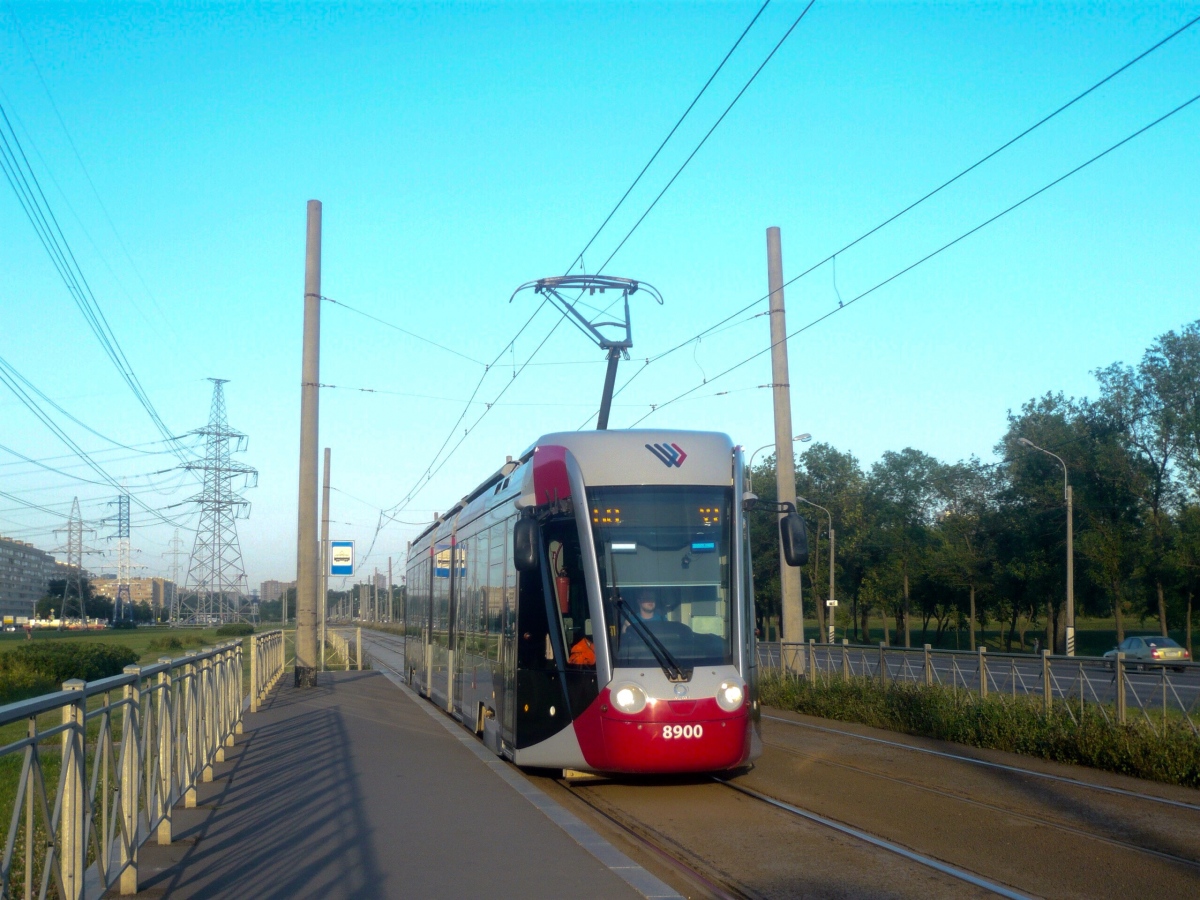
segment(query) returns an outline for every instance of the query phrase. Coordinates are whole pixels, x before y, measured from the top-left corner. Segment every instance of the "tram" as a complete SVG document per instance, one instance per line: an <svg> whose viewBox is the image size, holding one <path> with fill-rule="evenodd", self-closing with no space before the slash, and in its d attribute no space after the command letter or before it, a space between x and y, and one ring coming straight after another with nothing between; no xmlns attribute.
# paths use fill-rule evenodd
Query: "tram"
<svg viewBox="0 0 1200 900"><path fill-rule="evenodd" d="M741 767L761 753L756 688L755 621L747 517L754 495L743 495L743 455L725 434L666 430L603 431L548 434L485 480L411 542L406 565L405 646L409 684L478 735L489 749L518 765L601 773L709 772ZM803 522L792 509L780 522L788 564L800 565L807 554Z"/></svg>

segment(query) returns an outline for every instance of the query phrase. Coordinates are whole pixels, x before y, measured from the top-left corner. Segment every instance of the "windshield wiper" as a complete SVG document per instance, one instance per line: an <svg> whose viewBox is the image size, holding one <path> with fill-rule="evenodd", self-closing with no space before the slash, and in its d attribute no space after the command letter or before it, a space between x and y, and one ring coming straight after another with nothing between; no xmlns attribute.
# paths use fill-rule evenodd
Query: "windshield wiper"
<svg viewBox="0 0 1200 900"><path fill-rule="evenodd" d="M684 670L678 662L657 636L636 616L632 612L622 599L617 599L616 603L618 610L625 618L647 645L670 681L675 682L689 681L691 676L691 670Z"/></svg>

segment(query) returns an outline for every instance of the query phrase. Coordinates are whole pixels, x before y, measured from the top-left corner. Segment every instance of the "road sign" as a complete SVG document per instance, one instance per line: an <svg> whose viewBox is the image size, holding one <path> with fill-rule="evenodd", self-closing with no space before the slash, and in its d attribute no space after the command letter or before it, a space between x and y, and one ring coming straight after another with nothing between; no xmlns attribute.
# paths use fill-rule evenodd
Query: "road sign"
<svg viewBox="0 0 1200 900"><path fill-rule="evenodd" d="M353 575L353 555L354 541L331 541L330 560L330 576L348 576Z"/></svg>
<svg viewBox="0 0 1200 900"><path fill-rule="evenodd" d="M836 607L838 604L838 600L826 600L826 607Z"/></svg>

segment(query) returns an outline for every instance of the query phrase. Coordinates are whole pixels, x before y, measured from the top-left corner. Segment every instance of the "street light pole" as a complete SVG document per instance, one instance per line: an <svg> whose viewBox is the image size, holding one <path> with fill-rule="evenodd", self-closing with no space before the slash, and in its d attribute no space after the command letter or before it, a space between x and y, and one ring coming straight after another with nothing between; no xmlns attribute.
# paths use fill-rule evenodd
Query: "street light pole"
<svg viewBox="0 0 1200 900"><path fill-rule="evenodd" d="M835 593L835 533L832 523L832 516L829 510L803 497L797 497L798 501L821 510L827 515L829 522L828 530L830 543L829 566L829 595L826 602L827 612L827 624L826 643L833 644L835 640L835 633L834 614L837 604ZM819 539L817 545L819 549Z"/></svg>
<svg viewBox="0 0 1200 900"><path fill-rule="evenodd" d="M1019 442L1031 448L1047 454L1057 460L1062 467L1064 475L1064 496L1066 504L1067 521L1066 544L1067 568L1066 572L1067 620L1065 629L1066 645L1066 655L1075 656L1075 630L1073 562L1073 491L1069 481L1068 470L1064 461L1055 454L1038 446L1026 438L1020 437Z"/></svg>
<svg viewBox="0 0 1200 900"><path fill-rule="evenodd" d="M753 492L752 480L753 476L753 462L755 455L765 449L777 446L773 441L758 448L751 454L748 466L749 474L747 481L747 490ZM811 434L807 433L803 433L792 438L792 442L807 442L811 440Z"/></svg>

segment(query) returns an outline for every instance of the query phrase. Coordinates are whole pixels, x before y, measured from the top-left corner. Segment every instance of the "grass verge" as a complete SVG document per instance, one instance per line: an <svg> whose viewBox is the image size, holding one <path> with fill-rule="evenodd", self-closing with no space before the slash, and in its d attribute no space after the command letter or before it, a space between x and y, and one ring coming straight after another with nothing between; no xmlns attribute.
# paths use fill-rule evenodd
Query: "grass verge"
<svg viewBox="0 0 1200 900"><path fill-rule="evenodd" d="M983 698L939 686L892 683L885 685L866 679L814 683L770 672L760 681L760 701L767 705L825 718L856 723L983 748L1007 751L1060 762L1071 763L1171 784L1200 788L1200 740L1186 724L1168 725L1157 734L1146 722L1135 721L1122 725L1108 722L1099 714L1086 715L1077 722L1059 705L1046 715L1039 700L996 694Z"/></svg>

